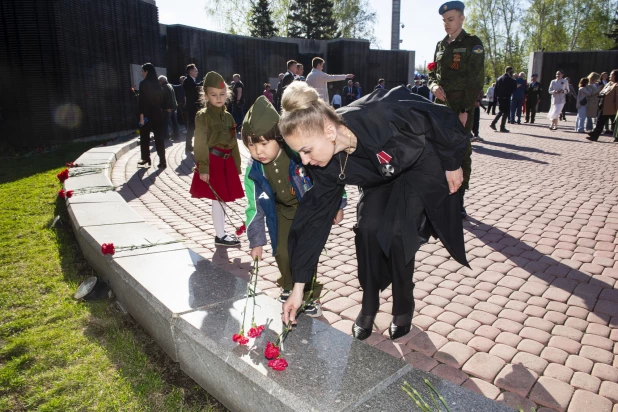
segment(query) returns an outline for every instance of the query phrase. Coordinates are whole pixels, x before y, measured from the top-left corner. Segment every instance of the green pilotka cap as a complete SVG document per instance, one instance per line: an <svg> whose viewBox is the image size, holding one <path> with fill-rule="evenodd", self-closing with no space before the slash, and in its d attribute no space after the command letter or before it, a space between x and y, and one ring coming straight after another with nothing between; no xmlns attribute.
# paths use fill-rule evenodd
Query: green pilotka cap
<svg viewBox="0 0 618 412"><path fill-rule="evenodd" d="M249 110L244 118L242 126L243 134L257 136L257 137L262 136L271 130L279 121L279 115L274 107L263 94L262 96L258 97L255 102Z"/></svg>
<svg viewBox="0 0 618 412"><path fill-rule="evenodd" d="M204 88L209 87L220 89L222 89L226 88L226 85L224 80L222 76L219 74L213 71L211 71L206 74L204 78L203 85Z"/></svg>

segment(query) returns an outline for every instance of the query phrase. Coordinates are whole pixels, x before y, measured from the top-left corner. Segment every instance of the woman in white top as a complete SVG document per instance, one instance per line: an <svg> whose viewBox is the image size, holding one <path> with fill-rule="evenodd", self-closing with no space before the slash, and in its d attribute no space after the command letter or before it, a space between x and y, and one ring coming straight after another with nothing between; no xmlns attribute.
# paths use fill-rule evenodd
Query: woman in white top
<svg viewBox="0 0 618 412"><path fill-rule="evenodd" d="M564 74L560 69L556 73L556 79L552 80L550 84L549 90L548 90L552 97L552 101L548 116L552 123L551 122L550 130L557 130L558 119L563 108L566 102L566 95L569 91L569 83L563 78Z"/></svg>

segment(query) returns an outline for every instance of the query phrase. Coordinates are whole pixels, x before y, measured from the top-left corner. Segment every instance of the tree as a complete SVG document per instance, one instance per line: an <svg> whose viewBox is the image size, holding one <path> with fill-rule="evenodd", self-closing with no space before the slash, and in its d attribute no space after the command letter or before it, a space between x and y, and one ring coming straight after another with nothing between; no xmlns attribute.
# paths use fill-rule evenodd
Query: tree
<svg viewBox="0 0 618 412"><path fill-rule="evenodd" d="M291 12L289 18L289 22L288 36L292 37L322 40L334 38L337 34L337 25L333 13L333 4L331 0L293 0L291 7Z"/></svg>
<svg viewBox="0 0 618 412"><path fill-rule="evenodd" d="M276 31L269 6L268 0L258 0L257 2L253 2L250 20L250 33L252 37L269 38L275 36Z"/></svg>
<svg viewBox="0 0 618 412"><path fill-rule="evenodd" d="M616 10L615 15L616 18L612 19L612 29L608 34L607 32L606 37L613 41L614 45L613 49L618 51L618 10L617 12Z"/></svg>
<svg viewBox="0 0 618 412"><path fill-rule="evenodd" d="M377 21L377 13L371 7L368 0L334 0L334 16L336 21L339 22L338 30L342 38L368 39L371 43L376 44L377 40L374 33L374 26Z"/></svg>

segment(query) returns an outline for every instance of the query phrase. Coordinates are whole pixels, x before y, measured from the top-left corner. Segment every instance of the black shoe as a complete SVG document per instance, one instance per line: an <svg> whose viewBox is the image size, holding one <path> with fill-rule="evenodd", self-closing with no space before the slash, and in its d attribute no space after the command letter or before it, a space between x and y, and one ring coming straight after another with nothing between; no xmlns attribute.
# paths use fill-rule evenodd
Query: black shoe
<svg viewBox="0 0 618 412"><path fill-rule="evenodd" d="M509 133L510 131L505 128L501 128L500 131L502 133Z"/></svg>
<svg viewBox="0 0 618 412"><path fill-rule="evenodd" d="M467 214L466 210L462 205L461 209L461 213L463 221L464 220L466 220L468 215Z"/></svg>
<svg viewBox="0 0 618 412"><path fill-rule="evenodd" d="M217 237L215 237L215 245L220 246L231 247L240 245L240 241L237 239L226 234L226 235L221 238Z"/></svg>
<svg viewBox="0 0 618 412"><path fill-rule="evenodd" d="M517 121L517 124L520 125L521 125L521 121Z"/></svg>
<svg viewBox="0 0 618 412"><path fill-rule="evenodd" d="M355 323L352 327L352 336L357 339L362 341L366 339L371 336L372 332L372 329L366 329L359 326Z"/></svg>
<svg viewBox="0 0 618 412"><path fill-rule="evenodd" d="M394 340L401 337L406 335L410 332L411 328L411 325L403 326L398 326L396 325L391 322L389 329L389 335L391 340Z"/></svg>
<svg viewBox="0 0 618 412"><path fill-rule="evenodd" d="M489 125L490 128L495 131L497 130L495 124L493 124L493 123Z"/></svg>
<svg viewBox="0 0 618 412"><path fill-rule="evenodd" d="M161 169L165 169L167 166L167 164L165 163L160 163L157 167Z"/></svg>
<svg viewBox="0 0 618 412"><path fill-rule="evenodd" d="M151 161L150 159L148 160L142 160L137 163L140 166L144 166L142 165L148 164L148 166L151 166Z"/></svg>
<svg viewBox="0 0 618 412"><path fill-rule="evenodd" d="M600 136L596 135L593 135L593 133L589 133L588 135L589 136L585 138L588 140L593 141L598 141L598 137Z"/></svg>
<svg viewBox="0 0 618 412"><path fill-rule="evenodd" d="M615 138L614 142L618 143L618 138Z"/></svg>
<svg viewBox="0 0 618 412"><path fill-rule="evenodd" d="M525 121L523 122L525 123L529 123L529 121L527 120Z"/></svg>
<svg viewBox="0 0 618 412"><path fill-rule="evenodd" d="M314 302L312 303L306 304L304 311L305 314L310 317L314 317L314 318L322 316L321 302Z"/></svg>

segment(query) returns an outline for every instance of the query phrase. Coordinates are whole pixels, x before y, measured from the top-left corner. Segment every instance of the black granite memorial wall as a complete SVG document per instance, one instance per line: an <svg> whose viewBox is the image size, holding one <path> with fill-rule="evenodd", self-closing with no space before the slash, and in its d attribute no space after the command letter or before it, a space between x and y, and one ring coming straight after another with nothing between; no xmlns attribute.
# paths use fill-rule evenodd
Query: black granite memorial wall
<svg viewBox="0 0 618 412"><path fill-rule="evenodd" d="M73 139L137 128L136 103L130 92L131 87L130 64L141 64L149 61L158 66L162 64L157 7L152 3L141 0L3 0L0 4L0 128L1 140L15 146L32 146L62 143Z"/></svg>

